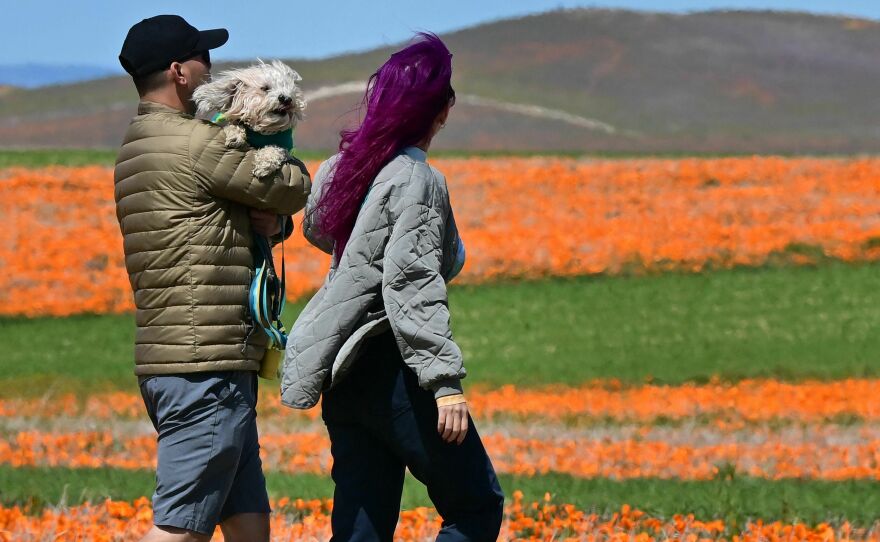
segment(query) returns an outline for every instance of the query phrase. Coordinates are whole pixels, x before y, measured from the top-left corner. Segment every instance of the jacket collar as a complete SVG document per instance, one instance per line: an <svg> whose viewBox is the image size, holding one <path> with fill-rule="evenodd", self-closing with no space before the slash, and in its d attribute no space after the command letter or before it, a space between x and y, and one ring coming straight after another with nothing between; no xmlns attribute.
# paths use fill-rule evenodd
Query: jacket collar
<svg viewBox="0 0 880 542"><path fill-rule="evenodd" d="M426 151L416 147L411 146L406 148L401 152L416 161L422 162L426 162L427 155Z"/></svg>
<svg viewBox="0 0 880 542"><path fill-rule="evenodd" d="M138 115L141 115L155 113L161 113L172 114L187 118L193 118L191 115L173 108L166 105L148 101L140 101L138 105Z"/></svg>

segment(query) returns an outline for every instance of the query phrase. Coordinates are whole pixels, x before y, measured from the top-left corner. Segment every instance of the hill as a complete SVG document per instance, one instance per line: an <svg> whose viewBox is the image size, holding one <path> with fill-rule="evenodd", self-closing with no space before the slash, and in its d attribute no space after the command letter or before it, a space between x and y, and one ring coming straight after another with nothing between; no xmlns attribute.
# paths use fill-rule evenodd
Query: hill
<svg viewBox="0 0 880 542"><path fill-rule="evenodd" d="M880 22L788 12L706 12L681 15L625 11L580 9L558 11L489 23L443 35L454 54L455 83L460 99L447 128L437 140L438 148L466 150L677 152L844 153L880 151L880 130L876 127L880 106L876 94L880 71ZM15 89L0 97L0 147L116 147L137 100L129 80L119 76L80 83L29 90ZM310 95L309 117L296 136L302 149L333 149L339 128L354 119L362 81L387 58L393 47L321 60L289 61L304 76L304 86Z"/></svg>
<svg viewBox="0 0 880 542"><path fill-rule="evenodd" d="M27 64L0 64L0 84L25 88L35 88L43 86L70 83L98 78L120 73L124 73L121 68L113 68L89 65L63 65L31 63Z"/></svg>

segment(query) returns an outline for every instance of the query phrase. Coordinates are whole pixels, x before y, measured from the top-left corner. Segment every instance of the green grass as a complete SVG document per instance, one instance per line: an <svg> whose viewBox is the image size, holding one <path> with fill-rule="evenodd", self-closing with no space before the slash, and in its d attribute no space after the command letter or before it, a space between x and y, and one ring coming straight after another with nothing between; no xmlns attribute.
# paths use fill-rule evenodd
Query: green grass
<svg viewBox="0 0 880 542"><path fill-rule="evenodd" d="M8 167L43 167L52 165L69 166L100 165L111 166L115 163L116 149L0 149L0 169ZM753 156L755 153L698 153L685 151L677 152L644 153L624 151L586 152L574 151L482 151L460 150L433 150L430 155L435 158L460 158L479 157L488 158L511 157L559 157L605 159L663 158L676 159L697 157L702 158L734 157L739 156ZM324 150L300 150L295 154L302 160L322 160L333 154L336 150L326 149ZM830 153L827 157L836 157ZM791 154L787 156L803 156ZM774 156L781 155L775 152Z"/></svg>
<svg viewBox="0 0 880 542"><path fill-rule="evenodd" d="M51 165L68 166L103 165L113 165L115 161L116 150L102 149L98 150L72 149L18 150L0 150L0 168L4 168L16 166L21 167L43 167Z"/></svg>
<svg viewBox="0 0 880 542"><path fill-rule="evenodd" d="M726 481L685 481L650 479L616 481L605 479L580 479L561 474L527 477L501 475L501 484L509 498L514 489L523 491L527 501L542 500L545 492L550 491L555 502L574 504L581 509L603 513L616 511L624 504L629 504L654 515L667 518L679 513L692 513L703 519L719 518L738 523L757 518L814 523L844 519L866 526L876 520L876 511L880 505L880 488L874 480L834 482L797 480L770 481L750 478L742 478ZM60 503L71 505L87 501L96 502L108 497L120 500L129 500L151 495L154 488L154 473L146 470L40 468L15 468L0 465L0 504L29 504L35 509ZM332 498L333 484L328 475L291 475L268 472L266 480L272 497ZM407 475L402 504L404 509L431 505L425 487Z"/></svg>
<svg viewBox="0 0 880 542"><path fill-rule="evenodd" d="M670 274L646 277L586 278L515 285L497 285L458 289L452 297L454 324L474 379L497 386L506 382L524 385L582 382L594 378L617 378L629 382L644 381L649 377L658 382L704 381L715 375L730 381L753 376L793 379L880 375L880 335L873 332L880 326L880 291L875 287L880 265L851 266L832 262L817 267L789 267L724 271L701 274Z"/></svg>
<svg viewBox="0 0 880 542"><path fill-rule="evenodd" d="M34 168L54 165L63 166L79 166L92 165L113 166L116 158L117 149L0 149L0 169L13 166ZM303 160L314 160L323 159L329 156L332 152L300 151L295 154Z"/></svg>
<svg viewBox="0 0 880 542"><path fill-rule="evenodd" d="M595 378L617 378L634 384L649 379L664 383L707 380L714 375L730 380L752 377L776 377L786 379L863 377L880 375L880 290L876 286L880 265L852 266L832 262L813 268L800 267L723 271L697 275L673 274L647 277L587 278L451 288L454 334L464 350L469 386L579 384ZM0 319L0 396L42 394L49 390L86 392L101 389L134 389L132 351L134 324L132 315L101 315L51 319ZM289 304L284 320L291 324L304 302Z"/></svg>
<svg viewBox="0 0 880 542"><path fill-rule="evenodd" d="M10 167L44 167L52 165L67 166L78 166L91 165L114 166L117 149L0 149L0 169ZM435 150L430 154L436 158L457 158L480 157L489 158L511 156L525 157L540 156L552 156L577 158L586 156L583 152L565 151L552 152L538 151L501 151ZM300 150L295 153L301 160L323 160L335 153L335 150L326 149L324 150ZM623 153L600 153L591 156L609 158L631 158L639 155ZM669 154L664 156L683 156Z"/></svg>

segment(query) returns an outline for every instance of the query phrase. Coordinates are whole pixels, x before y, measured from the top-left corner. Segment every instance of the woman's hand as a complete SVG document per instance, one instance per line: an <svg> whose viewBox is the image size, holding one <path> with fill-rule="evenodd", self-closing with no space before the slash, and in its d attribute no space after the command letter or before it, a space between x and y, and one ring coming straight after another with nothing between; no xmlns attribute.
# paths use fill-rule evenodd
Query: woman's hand
<svg viewBox="0 0 880 542"><path fill-rule="evenodd" d="M281 222L278 215L271 212L251 208L250 211L250 217L253 231L258 234L268 238L277 235L281 230Z"/></svg>
<svg viewBox="0 0 880 542"><path fill-rule="evenodd" d="M457 396L442 397L437 400L438 406L438 432L443 440L448 443L461 444L465 438L468 428L468 411L467 404L463 395L455 395Z"/></svg>

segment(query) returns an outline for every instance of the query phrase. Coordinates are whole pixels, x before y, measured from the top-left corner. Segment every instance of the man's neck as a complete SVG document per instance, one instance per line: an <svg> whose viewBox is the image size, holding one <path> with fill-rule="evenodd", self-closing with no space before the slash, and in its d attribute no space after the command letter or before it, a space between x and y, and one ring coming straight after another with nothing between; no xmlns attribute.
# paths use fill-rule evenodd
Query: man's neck
<svg viewBox="0 0 880 542"><path fill-rule="evenodd" d="M176 92L157 91L155 92L151 92L141 96L141 100L161 104L187 114L193 114L192 107L189 103L184 103Z"/></svg>

